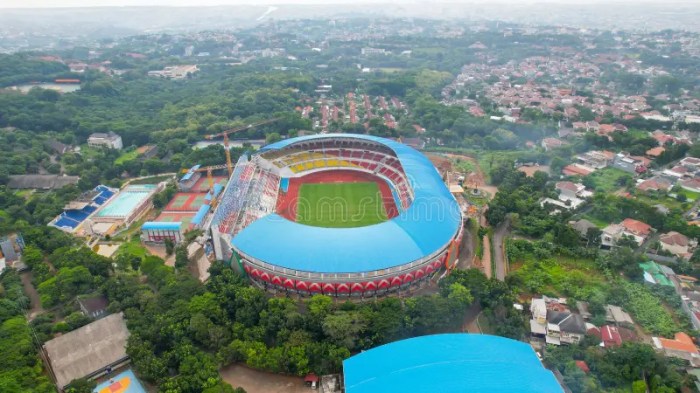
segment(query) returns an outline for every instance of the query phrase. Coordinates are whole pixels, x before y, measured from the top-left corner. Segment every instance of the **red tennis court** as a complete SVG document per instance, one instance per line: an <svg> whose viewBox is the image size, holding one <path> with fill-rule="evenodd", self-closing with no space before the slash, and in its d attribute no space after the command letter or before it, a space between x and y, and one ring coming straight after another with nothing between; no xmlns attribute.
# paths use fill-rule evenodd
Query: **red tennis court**
<svg viewBox="0 0 700 393"><path fill-rule="evenodd" d="M157 222L182 222L185 228L189 225L192 219L196 214L193 212L163 212L154 220Z"/></svg>
<svg viewBox="0 0 700 393"><path fill-rule="evenodd" d="M206 193L177 193L173 198L163 210L166 211L196 211L204 204Z"/></svg>
<svg viewBox="0 0 700 393"><path fill-rule="evenodd" d="M204 175L198 180L190 190L191 192L196 193L205 193L209 191L209 181L206 175ZM223 176L212 176L213 184L218 184L225 185L226 183L227 177Z"/></svg>

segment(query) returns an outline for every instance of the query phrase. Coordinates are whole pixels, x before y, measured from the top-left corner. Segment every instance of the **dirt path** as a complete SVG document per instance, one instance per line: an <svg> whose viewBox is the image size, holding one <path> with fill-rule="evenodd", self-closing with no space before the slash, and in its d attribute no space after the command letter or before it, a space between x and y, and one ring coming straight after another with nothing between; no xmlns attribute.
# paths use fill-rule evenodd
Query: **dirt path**
<svg viewBox="0 0 700 393"><path fill-rule="evenodd" d="M32 284L32 275L31 271L26 271L22 273L21 272L20 276L24 289L25 294L29 297L30 301L30 308L28 311L28 319L31 321L38 315L44 312L43 308L41 306L40 297L37 291Z"/></svg>
<svg viewBox="0 0 700 393"><path fill-rule="evenodd" d="M490 240L488 236L483 236L483 255L481 259L481 263L484 273L488 277L486 278L491 278L492 276L491 257L491 253Z"/></svg>
<svg viewBox="0 0 700 393"><path fill-rule="evenodd" d="M471 228L467 225L465 225L464 230L462 241L460 245L459 254L459 262L456 268L464 270L471 268L475 253L475 238L476 234L472 233Z"/></svg>
<svg viewBox="0 0 700 393"><path fill-rule="evenodd" d="M462 331L470 333L480 334L481 332L477 322L478 317L481 312L481 308L477 301L470 308L466 316L462 327Z"/></svg>
<svg viewBox="0 0 700 393"><path fill-rule="evenodd" d="M496 278L501 281L503 281L508 272L508 268L505 256L504 240L509 231L510 223L506 221L497 227L494 233L494 251L495 253L494 258L496 270Z"/></svg>
<svg viewBox="0 0 700 393"><path fill-rule="evenodd" d="M235 364L226 367L220 370L220 374L223 380L235 387L241 387L248 393L307 393L313 391L304 385L303 378L299 377L287 376L253 370L241 365Z"/></svg>

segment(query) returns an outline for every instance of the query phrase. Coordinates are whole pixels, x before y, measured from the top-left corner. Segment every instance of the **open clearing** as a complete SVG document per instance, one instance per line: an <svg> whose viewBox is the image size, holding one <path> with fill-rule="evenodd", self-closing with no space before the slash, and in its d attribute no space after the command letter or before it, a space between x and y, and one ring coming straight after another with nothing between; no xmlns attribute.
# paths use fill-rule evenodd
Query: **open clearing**
<svg viewBox="0 0 700 393"><path fill-rule="evenodd" d="M241 387L248 393L304 393L313 392L310 388L305 386L302 377L297 377L280 375L254 370L238 364L234 364L226 367L220 370L220 374L223 380L235 387Z"/></svg>

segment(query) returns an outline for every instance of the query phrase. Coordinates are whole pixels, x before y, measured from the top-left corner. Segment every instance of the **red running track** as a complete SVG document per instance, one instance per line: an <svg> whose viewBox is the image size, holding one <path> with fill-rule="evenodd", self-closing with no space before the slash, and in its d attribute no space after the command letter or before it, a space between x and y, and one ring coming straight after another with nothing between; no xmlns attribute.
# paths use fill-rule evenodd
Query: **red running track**
<svg viewBox="0 0 700 393"><path fill-rule="evenodd" d="M385 209L388 219L394 218L399 214L390 188L386 181L377 176L363 172L351 170L328 170L324 171L316 172L299 177L290 178L288 189L286 193L280 190L277 201L276 212L283 217L292 221L296 221L297 211L297 200L300 186L303 184L314 183L343 183L366 182L375 182L378 186L381 193Z"/></svg>

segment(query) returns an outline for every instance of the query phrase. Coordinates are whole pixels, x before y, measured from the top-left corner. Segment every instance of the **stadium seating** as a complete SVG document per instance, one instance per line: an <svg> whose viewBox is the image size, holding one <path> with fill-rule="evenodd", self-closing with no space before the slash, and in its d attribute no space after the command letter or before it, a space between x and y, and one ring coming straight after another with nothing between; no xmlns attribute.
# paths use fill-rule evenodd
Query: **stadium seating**
<svg viewBox="0 0 700 393"><path fill-rule="evenodd" d="M277 168L288 168L293 173L298 174L308 171L329 168L346 168L350 167L361 168L387 179L393 186L397 207L402 211L408 208L412 200L412 190L405 176L400 162L395 156L392 150L385 146L366 141L331 140L329 141L314 141L289 149L285 149L263 154L264 158L271 161Z"/></svg>

